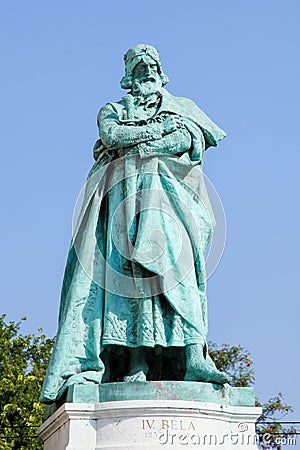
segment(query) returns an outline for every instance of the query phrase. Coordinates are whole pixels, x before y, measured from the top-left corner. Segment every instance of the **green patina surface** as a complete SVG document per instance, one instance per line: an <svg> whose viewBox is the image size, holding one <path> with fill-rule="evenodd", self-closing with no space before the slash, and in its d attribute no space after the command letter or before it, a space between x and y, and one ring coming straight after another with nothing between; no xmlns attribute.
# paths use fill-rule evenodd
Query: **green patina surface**
<svg viewBox="0 0 300 450"><path fill-rule="evenodd" d="M207 402L235 406L255 406L254 388L246 388L232 387L229 385L222 386L209 383L180 381L161 381L159 382L142 382L138 384L132 383L109 383L101 385L94 390L87 385L75 385L68 395L67 401L78 402L84 402L88 396L93 396L94 401L104 402L122 400L178 400Z"/></svg>
<svg viewBox="0 0 300 450"><path fill-rule="evenodd" d="M227 384L222 386L210 383L181 381L149 381L151 382L127 383L105 383L100 386L93 383L81 384L74 384L68 391L65 401L67 402L90 403L137 400L175 400L190 401L214 403L231 406L255 406L255 400L254 389L250 387L233 387ZM47 406L46 416L48 417L53 414L59 405Z"/></svg>
<svg viewBox="0 0 300 450"><path fill-rule="evenodd" d="M222 399L222 391L199 383L196 387L188 381L226 384L229 378L217 369L207 352L207 312L205 256L214 227L214 218L207 194L202 172L203 154L208 147L215 146L226 135L190 99L172 96L165 88L168 78L163 72L158 52L152 46L142 44L134 47L125 54L125 74L120 85L129 92L118 102L108 103L100 109L98 117L99 138L94 147L95 163L88 177L83 203L69 252L62 289L58 331L40 401L51 403L67 398L76 401L77 396L88 401L93 401L94 392L99 392L101 401L115 393L119 399L136 394L136 398L157 398L160 394L159 384L145 382L164 380L186 380L187 384L171 384L167 391L176 397L184 396L209 398ZM236 398L235 389L225 387L225 399ZM112 384L123 380L130 383Z"/></svg>

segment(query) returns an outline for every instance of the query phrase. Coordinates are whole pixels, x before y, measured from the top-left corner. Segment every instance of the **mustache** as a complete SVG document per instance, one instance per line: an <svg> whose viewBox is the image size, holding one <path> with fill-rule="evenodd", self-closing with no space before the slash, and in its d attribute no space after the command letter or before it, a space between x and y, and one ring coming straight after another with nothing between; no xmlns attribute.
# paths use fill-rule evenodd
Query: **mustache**
<svg viewBox="0 0 300 450"><path fill-rule="evenodd" d="M157 81L157 78L155 76L151 75L147 76L146 76L139 80L135 80L134 82L137 86L138 85L144 82L149 81L153 81L153 82Z"/></svg>

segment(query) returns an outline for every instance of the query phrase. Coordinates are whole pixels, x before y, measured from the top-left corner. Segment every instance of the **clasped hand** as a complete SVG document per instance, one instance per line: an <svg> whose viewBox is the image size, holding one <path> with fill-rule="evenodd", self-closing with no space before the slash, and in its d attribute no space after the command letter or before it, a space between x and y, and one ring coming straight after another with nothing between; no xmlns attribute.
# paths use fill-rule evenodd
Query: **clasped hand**
<svg viewBox="0 0 300 450"><path fill-rule="evenodd" d="M170 115L166 117L162 124L163 126L163 132L164 134L168 134L173 132L182 127L182 123L180 117L178 116L172 115Z"/></svg>

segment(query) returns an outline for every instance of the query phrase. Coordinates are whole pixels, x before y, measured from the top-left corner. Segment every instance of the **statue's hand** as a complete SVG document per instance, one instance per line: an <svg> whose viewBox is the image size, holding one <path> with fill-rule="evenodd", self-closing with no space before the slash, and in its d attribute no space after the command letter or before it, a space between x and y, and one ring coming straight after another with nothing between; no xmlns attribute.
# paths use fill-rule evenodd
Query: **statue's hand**
<svg viewBox="0 0 300 450"><path fill-rule="evenodd" d="M163 126L164 134L168 134L173 132L175 131L182 126L182 123L179 116L169 115L163 122Z"/></svg>

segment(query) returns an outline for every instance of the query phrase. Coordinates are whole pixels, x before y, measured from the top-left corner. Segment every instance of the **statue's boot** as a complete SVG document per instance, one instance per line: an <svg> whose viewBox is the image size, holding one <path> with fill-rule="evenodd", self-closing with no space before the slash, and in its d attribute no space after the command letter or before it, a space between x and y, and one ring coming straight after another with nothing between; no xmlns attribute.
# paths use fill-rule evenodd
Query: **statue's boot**
<svg viewBox="0 0 300 450"><path fill-rule="evenodd" d="M137 348L131 348L129 352L130 356L130 362L129 371L128 375L124 377L124 382L141 382L145 381L149 370L146 360L145 350L142 346Z"/></svg>
<svg viewBox="0 0 300 450"><path fill-rule="evenodd" d="M206 350L206 345L204 346L200 344L191 344L186 347L186 373L184 379L186 381L193 381L208 382L222 385L228 383L229 379L228 375L218 370L215 365L211 358Z"/></svg>

